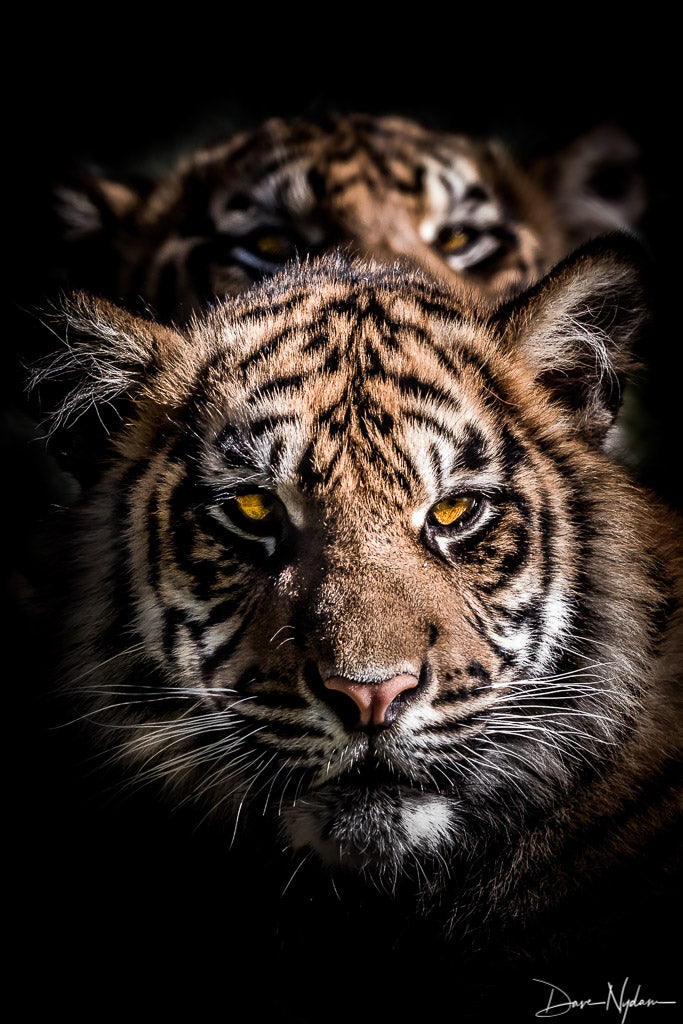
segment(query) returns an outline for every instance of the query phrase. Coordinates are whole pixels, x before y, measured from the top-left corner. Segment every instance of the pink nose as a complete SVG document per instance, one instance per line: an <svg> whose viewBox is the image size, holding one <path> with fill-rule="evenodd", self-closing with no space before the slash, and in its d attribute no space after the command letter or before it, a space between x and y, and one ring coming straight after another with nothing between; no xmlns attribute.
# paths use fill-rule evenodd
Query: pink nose
<svg viewBox="0 0 683 1024"><path fill-rule="evenodd" d="M352 699L360 710L360 726L371 725L379 726L385 723L389 707L399 694L418 685L418 678L410 674L402 674L378 683L365 683L338 676L329 677L324 684L326 688L342 692Z"/></svg>

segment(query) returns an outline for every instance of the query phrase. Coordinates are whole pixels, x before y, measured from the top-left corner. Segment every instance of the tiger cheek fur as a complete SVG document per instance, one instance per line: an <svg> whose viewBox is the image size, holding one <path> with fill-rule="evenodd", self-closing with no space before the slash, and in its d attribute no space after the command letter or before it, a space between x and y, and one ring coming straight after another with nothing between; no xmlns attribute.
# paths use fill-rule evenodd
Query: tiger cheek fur
<svg viewBox="0 0 683 1024"><path fill-rule="evenodd" d="M672 521L600 449L616 409L615 392L629 365L630 340L644 318L642 288L630 244L615 241L588 246L516 301L486 311L412 273L329 259L288 271L176 334L135 319L102 302L80 298L70 308L71 349L52 369L54 376L91 368L63 405L66 418L116 386L132 407L103 478L85 502L79 533L76 590L68 633L75 640L66 671L93 725L116 725L117 756L140 781L158 782L249 841L248 815L267 821L292 849L314 853L329 865L438 891L479 865L489 882L471 881L471 906L520 907L526 898L525 878L551 874L566 831L578 836L599 817L628 832L628 802L652 770L664 771L676 746L675 717L681 563ZM655 807L645 831L656 828L667 809Z"/></svg>

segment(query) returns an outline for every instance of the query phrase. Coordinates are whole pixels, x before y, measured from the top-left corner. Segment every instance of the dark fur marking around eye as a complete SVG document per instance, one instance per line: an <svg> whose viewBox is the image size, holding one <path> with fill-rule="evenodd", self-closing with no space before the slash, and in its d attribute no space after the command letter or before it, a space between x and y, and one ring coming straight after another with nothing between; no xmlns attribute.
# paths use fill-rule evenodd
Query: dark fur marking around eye
<svg viewBox="0 0 683 1024"><path fill-rule="evenodd" d="M229 423L224 425L216 440L216 445L221 453L226 467L237 469L246 468L256 472L261 468L259 464L249 449L245 446L242 429L234 424ZM266 430L270 423L272 418L266 417Z"/></svg>
<svg viewBox="0 0 683 1024"><path fill-rule="evenodd" d="M314 456L315 446L313 441L310 441L299 462L297 469L297 477L302 488L307 491L310 491L321 485L323 481L323 475L314 465Z"/></svg>
<svg viewBox="0 0 683 1024"><path fill-rule="evenodd" d="M269 458L269 466L271 474L276 475L280 468L281 462L285 449L285 445L282 437L278 437L274 439L270 449Z"/></svg>
<svg viewBox="0 0 683 1024"><path fill-rule="evenodd" d="M271 414L251 421L245 429L250 438L258 438L266 433L275 431L286 424L294 424L298 421L298 417L296 413L281 413ZM262 468L260 463L252 462L254 468Z"/></svg>
<svg viewBox="0 0 683 1024"><path fill-rule="evenodd" d="M253 198L247 192L239 191L229 197L225 204L225 210L244 211L250 208L253 204Z"/></svg>
<svg viewBox="0 0 683 1024"><path fill-rule="evenodd" d="M486 441L483 434L472 424L467 424L463 430L458 453L456 457L456 465L470 471L482 471L488 467L489 459L486 449Z"/></svg>
<svg viewBox="0 0 683 1024"><path fill-rule="evenodd" d="M437 488L440 490L443 486L444 473L439 448L434 442L430 442L426 449L428 457Z"/></svg>
<svg viewBox="0 0 683 1024"><path fill-rule="evenodd" d="M460 444L460 435L452 432L447 425L443 423L436 417L422 411L419 405L409 406L402 410L402 419L412 424L420 425L427 428L436 434L439 439L446 439L457 452Z"/></svg>
<svg viewBox="0 0 683 1024"><path fill-rule="evenodd" d="M448 175L444 173L438 175L438 182L448 195L449 199L453 200L454 196L455 196L453 183ZM448 166L447 162L443 161L444 165Z"/></svg>
<svg viewBox="0 0 683 1024"><path fill-rule="evenodd" d="M307 183L317 201L320 202L324 200L327 194L327 184L324 175L316 168L311 168L307 175Z"/></svg>
<svg viewBox="0 0 683 1024"><path fill-rule="evenodd" d="M502 460L504 472L508 478L512 475L515 470L528 461L528 455L520 441L515 436L509 426L505 424L502 429L501 433L502 443Z"/></svg>
<svg viewBox="0 0 683 1024"><path fill-rule="evenodd" d="M490 197L484 188L479 185L470 185L464 194L463 199L466 201L479 202L479 203L488 201Z"/></svg>

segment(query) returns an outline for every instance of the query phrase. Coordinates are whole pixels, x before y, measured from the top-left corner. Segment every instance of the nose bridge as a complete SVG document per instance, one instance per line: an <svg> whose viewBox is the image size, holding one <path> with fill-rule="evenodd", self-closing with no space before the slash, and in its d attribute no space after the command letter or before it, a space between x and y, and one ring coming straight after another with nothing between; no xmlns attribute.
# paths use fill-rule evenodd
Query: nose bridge
<svg viewBox="0 0 683 1024"><path fill-rule="evenodd" d="M317 173L317 177L325 186L319 186L319 209L327 216L331 233L340 239L341 244L350 246L356 254L378 260L389 259L410 251L416 238L415 228L404 202L398 201L375 158L360 145L354 149L353 156L334 159Z"/></svg>
<svg viewBox="0 0 683 1024"><path fill-rule="evenodd" d="M325 650L335 671L348 676L361 677L375 670L382 676L384 668L398 673L419 665L426 628L425 607L415 583L413 560L403 545L389 543L390 537L376 534L369 535L346 527L344 536L331 539L322 560L317 583L310 595L310 614L316 641Z"/></svg>
<svg viewBox="0 0 683 1024"><path fill-rule="evenodd" d="M367 183L361 182L355 184L346 191L333 195L329 208L329 216L334 223L336 236L357 255L363 258L389 263L398 260L412 267L420 269L436 279L449 284L458 277L421 236L416 213L405 207L405 203L388 192L378 193L369 191Z"/></svg>

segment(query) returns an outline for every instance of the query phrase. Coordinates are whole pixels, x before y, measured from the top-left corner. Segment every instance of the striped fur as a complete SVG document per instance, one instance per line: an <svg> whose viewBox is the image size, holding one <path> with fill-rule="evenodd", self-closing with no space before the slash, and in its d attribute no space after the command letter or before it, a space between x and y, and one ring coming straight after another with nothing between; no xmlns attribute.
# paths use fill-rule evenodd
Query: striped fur
<svg viewBox="0 0 683 1024"><path fill-rule="evenodd" d="M447 281L459 280L487 294L518 291L532 283L558 259L586 239L612 230L635 230L646 203L636 146L616 129L598 128L537 168L523 169L504 145L426 129L404 118L357 115L311 119L271 120L254 130L188 155L146 194L103 176L87 176L60 189L60 209L68 239L72 286L91 290L133 308L144 302L163 320L182 321L217 298L242 292L262 277L278 272L287 260L343 247L355 255L386 262L401 259Z"/></svg>
<svg viewBox="0 0 683 1024"><path fill-rule="evenodd" d="M248 838L250 814L265 822L293 850L312 851L332 868L363 872L389 885L412 879L423 894L455 890L454 914L516 916L532 911L641 848L670 820L678 798L664 786L647 790L675 764L679 734L681 555L674 516L629 480L601 449L629 363L631 341L645 317L639 273L629 245L616 241L590 244L516 301L495 310L476 307L412 272L328 259L291 269L177 332L132 317L98 300L79 298L69 307L70 348L51 373L77 375L62 419L75 419L91 402L125 400L127 412L102 480L84 501L74 543L75 597L66 635L74 639L67 672L83 715L132 781L162 783L173 801L191 801L223 831ZM336 675L371 683L408 671L420 684L401 699L396 719L381 732L356 728L347 698L324 689L324 679ZM268 531L250 530L235 515L235 497L248 491L276 496L277 517ZM429 510L453 494L476 495L475 511L458 530L439 530Z"/></svg>

